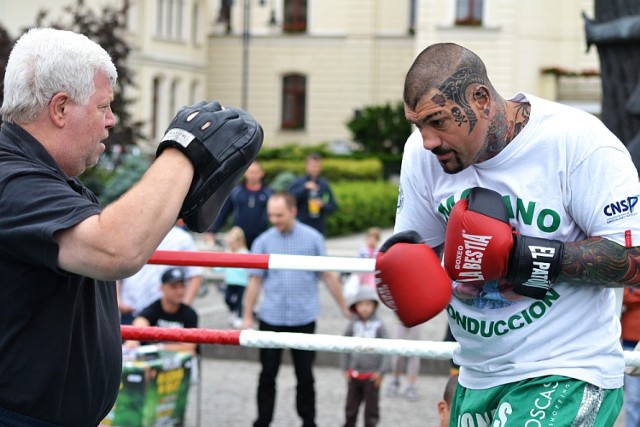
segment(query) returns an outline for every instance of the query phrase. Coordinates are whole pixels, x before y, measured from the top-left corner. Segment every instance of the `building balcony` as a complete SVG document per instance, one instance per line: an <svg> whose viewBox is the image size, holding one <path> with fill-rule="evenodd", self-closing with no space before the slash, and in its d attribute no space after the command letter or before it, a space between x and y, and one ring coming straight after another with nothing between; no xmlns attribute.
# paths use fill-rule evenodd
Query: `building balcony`
<svg viewBox="0 0 640 427"><path fill-rule="evenodd" d="M582 109L592 114L599 115L601 110L602 90L601 79L598 71L587 70L579 72L574 72L568 71L558 68L548 68L541 71L541 93L543 97Z"/></svg>

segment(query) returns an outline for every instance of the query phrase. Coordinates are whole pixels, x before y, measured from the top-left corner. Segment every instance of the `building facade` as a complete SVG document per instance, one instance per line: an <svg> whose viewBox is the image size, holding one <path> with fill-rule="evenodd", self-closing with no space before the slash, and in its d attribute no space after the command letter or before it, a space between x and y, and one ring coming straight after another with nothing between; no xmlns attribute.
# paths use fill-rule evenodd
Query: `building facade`
<svg viewBox="0 0 640 427"><path fill-rule="evenodd" d="M587 52L581 12L593 18L593 0L542 0L531 2L503 0L133 0L128 17L128 38L133 49L130 59L137 86L130 95L136 100L133 115L145 124L143 131L152 142L158 140L178 106L206 99L215 99L226 105L247 108L264 127L266 145L311 144L349 139L351 135L346 124L358 110L368 106L401 101L404 77L415 56L429 44L447 41L459 43L477 52L485 60L490 77L503 97L522 91L568 102L597 113L599 102L598 58L596 48ZM0 23L15 38L22 28L33 24L37 10L46 8L52 17L64 16L63 8L75 0L32 0L22 3L0 0ZM106 0L85 0L85 4L99 8L107 4Z"/></svg>

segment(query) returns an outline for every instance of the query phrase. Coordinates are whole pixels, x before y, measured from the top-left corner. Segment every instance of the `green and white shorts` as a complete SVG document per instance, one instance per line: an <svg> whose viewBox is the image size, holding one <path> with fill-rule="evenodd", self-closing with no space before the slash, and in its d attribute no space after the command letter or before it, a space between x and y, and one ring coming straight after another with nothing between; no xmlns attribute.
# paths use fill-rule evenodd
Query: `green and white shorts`
<svg viewBox="0 0 640 427"><path fill-rule="evenodd" d="M451 417L451 426L460 427L570 427L610 427L614 425L623 404L623 389L603 389L585 382L562 376L548 376L530 379L482 390L467 389L458 384L452 404Z"/></svg>

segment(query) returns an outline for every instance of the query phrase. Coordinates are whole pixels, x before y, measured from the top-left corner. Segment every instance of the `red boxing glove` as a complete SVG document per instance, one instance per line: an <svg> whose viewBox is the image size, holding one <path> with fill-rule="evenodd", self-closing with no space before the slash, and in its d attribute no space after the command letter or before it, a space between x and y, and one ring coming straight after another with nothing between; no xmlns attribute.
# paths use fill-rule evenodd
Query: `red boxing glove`
<svg viewBox="0 0 640 427"><path fill-rule="evenodd" d="M441 266L440 260L434 251L427 245L422 243L419 235L414 231L406 231L391 236L382 246L376 259L376 284L378 295L384 304L395 311L403 325L410 327L423 323L432 318L445 309L451 298L452 293L451 280Z"/></svg>
<svg viewBox="0 0 640 427"><path fill-rule="evenodd" d="M499 279L507 275L509 258L514 242L512 228L508 221L508 215L505 204L501 196L491 190L476 187L469 192L468 198L459 200L454 206L450 214L446 232L444 255L444 267L453 280L463 283L482 284L488 281Z"/></svg>
<svg viewBox="0 0 640 427"><path fill-rule="evenodd" d="M514 233L509 223L508 213L503 198L496 191L476 187L470 190L467 199L460 199L451 210L447 227L444 252L444 267L452 279L462 283L482 284L488 281L503 279L512 284L514 292L537 299L542 299L560 271L564 243L554 240L524 236Z"/></svg>

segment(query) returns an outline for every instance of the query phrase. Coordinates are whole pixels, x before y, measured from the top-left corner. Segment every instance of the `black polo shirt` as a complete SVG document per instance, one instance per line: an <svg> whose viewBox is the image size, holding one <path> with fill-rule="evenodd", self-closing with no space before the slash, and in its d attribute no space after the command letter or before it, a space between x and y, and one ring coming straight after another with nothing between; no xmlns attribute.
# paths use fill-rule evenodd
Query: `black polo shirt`
<svg viewBox="0 0 640 427"><path fill-rule="evenodd" d="M97 198L76 179L67 177L40 143L19 126L4 123L0 129L0 423L13 412L57 425L70 426L96 426L114 405L120 383L121 369L121 343L115 284L84 277L61 270L57 265L58 247L53 237L55 232L68 228L101 211Z"/></svg>

